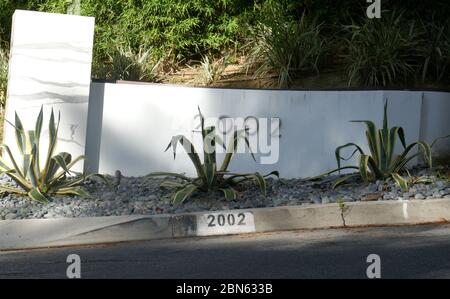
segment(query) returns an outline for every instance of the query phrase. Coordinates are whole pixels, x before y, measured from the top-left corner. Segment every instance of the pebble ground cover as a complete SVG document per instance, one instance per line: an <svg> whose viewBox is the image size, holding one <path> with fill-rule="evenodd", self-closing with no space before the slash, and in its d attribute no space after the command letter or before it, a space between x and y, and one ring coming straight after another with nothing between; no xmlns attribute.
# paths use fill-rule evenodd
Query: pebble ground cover
<svg viewBox="0 0 450 299"><path fill-rule="evenodd" d="M350 180L348 184L332 189L331 184L339 176L329 176L319 180L311 181L300 179L267 179L267 196L263 196L254 184L246 184L239 190L239 198L228 202L221 193L200 193L181 204L172 204L171 199L171 191L160 187L161 179L138 177L122 177L118 185L116 177L109 177L112 183L111 188L100 180L88 180L83 184L92 196L92 200L76 196L53 196L49 204L42 204L25 197L4 193L0 199L0 220L40 218L85 217L124 215L145 215L207 211L301 205L303 206L335 203L340 200L347 202L360 201L403 200L426 200L436 198L445 198L450 200L450 166L431 169L412 169L411 175L421 180L411 185L408 191L401 190L392 180L374 182L365 184L359 179ZM12 184L8 177L2 175L0 182Z"/></svg>

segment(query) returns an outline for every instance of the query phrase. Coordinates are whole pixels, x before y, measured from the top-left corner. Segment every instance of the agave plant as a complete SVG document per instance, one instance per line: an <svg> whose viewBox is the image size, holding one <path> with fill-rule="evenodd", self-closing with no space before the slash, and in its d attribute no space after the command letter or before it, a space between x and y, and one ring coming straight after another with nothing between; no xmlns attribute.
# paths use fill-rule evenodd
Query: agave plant
<svg viewBox="0 0 450 299"><path fill-rule="evenodd" d="M36 121L34 130L25 131L19 116L15 113L15 124L9 122L15 129L15 135L19 152L21 156L20 162L14 157L8 145L2 143L1 148L4 150L3 157L0 157L0 172L5 174L11 178L18 186L0 185L0 191L24 195L28 195L32 199L46 204L49 201L47 196L52 194L65 195L78 195L84 197L89 197L89 193L79 186L84 180L93 175L98 176L104 179L100 174L91 174L87 176L73 176L71 169L76 163L84 159L84 155L73 159L70 153L64 152L54 155L56 147L58 131L60 120L60 113L56 124L53 109L52 109L49 122L49 144L45 160L41 169L40 154L42 150L40 146L40 142L43 120L43 110L42 106ZM11 162L12 166L4 159L5 153Z"/></svg>
<svg viewBox="0 0 450 299"><path fill-rule="evenodd" d="M162 187L175 188L173 199L173 203L181 203L196 192L210 192L221 191L227 200L232 200L238 198L238 193L234 187L246 181L254 181L259 187L262 194L266 195L266 178L271 175L279 177L278 170L265 175L258 173L233 173L228 171L228 167L236 151L239 141L243 140L250 149L249 142L247 135L247 129L235 130L227 148L221 139L216 133L214 126L205 127L204 117L198 107L201 124L201 129L203 144L203 164L201 161L200 156L192 143L185 136L181 135L173 136L165 151L172 148L175 160L176 154L176 149L178 144L182 145L185 151L188 155L196 170L197 177L193 179L182 174L166 172L157 172L149 174L150 177L155 176L170 177L178 179L178 181L170 180L164 180L161 184ZM216 156L216 144L221 146L226 150L226 154L220 167L218 167ZM253 153L251 153L254 160L255 160Z"/></svg>
<svg viewBox="0 0 450 299"><path fill-rule="evenodd" d="M384 107L383 126L381 129L377 128L374 122L366 120L354 120L350 122L363 123L366 125L366 136L370 154L366 154L361 147L354 143L348 143L336 148L335 153L338 168L337 168L319 176L323 176L346 169L355 169L359 171L344 176L336 180L332 186L333 188L356 176L360 176L365 182L386 179L390 177L405 191L408 187L408 180L399 174L406 169L408 162L417 157L422 156L429 167L432 167L432 162L431 149L438 139L449 137L450 136L441 137L435 140L431 144L421 141L417 141L406 146L404 131L402 127L388 127L387 112L388 103L386 99ZM355 153L359 153L359 166L345 166L341 167L341 160L349 160ZM354 147L354 150L350 157L346 158L342 157L341 149ZM402 154L397 155L394 153L397 137L400 141L403 148ZM418 153L410 154L411 150L417 146L419 149Z"/></svg>

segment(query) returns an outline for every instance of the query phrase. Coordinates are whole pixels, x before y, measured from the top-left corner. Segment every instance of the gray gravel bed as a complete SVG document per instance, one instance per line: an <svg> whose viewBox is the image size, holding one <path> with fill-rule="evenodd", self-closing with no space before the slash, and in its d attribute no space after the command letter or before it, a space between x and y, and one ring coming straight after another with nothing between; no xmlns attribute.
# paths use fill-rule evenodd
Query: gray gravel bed
<svg viewBox="0 0 450 299"><path fill-rule="evenodd" d="M172 204L170 200L171 191L160 188L161 179L149 179L141 177L122 177L119 185L110 188L104 182L91 180L85 183L84 187L89 191L94 199L87 199L76 196L54 196L49 204L43 205L28 198L10 194L4 194L0 201L0 220L39 218L86 217L120 215L144 215L206 211L298 205L308 205L334 203L341 199L347 202L357 201L396 200L444 198L450 199L450 179L436 176L437 171L450 173L450 167L431 170L427 169L419 169L413 170L413 174L421 176L430 182L424 183L415 183L405 193L390 180L365 184L357 178L348 184L332 189L330 183L339 176L332 176L316 181L307 181L300 179L268 179L267 184L268 193L265 198L254 184L248 184L241 188L239 199L234 201L226 201L221 193L199 194L181 204ZM0 176L0 183L11 183L10 179L5 176ZM114 182L115 177L108 178Z"/></svg>

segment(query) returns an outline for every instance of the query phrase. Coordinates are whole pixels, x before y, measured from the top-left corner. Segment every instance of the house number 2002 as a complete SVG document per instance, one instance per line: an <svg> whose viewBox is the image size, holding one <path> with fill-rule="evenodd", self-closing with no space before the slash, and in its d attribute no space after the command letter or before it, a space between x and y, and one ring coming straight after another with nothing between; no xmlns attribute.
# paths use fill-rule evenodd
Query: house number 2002
<svg viewBox="0 0 450 299"><path fill-rule="evenodd" d="M229 226L242 225L246 225L245 220L245 214L243 213L238 213L237 215L233 214L224 214L208 215L207 217L208 227L223 226L227 225Z"/></svg>

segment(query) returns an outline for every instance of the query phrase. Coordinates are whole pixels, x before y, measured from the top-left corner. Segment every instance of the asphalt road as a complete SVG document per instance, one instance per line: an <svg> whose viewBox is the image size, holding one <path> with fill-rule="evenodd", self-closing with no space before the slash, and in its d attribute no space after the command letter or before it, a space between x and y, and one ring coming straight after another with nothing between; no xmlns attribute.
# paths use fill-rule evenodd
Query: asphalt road
<svg viewBox="0 0 450 299"><path fill-rule="evenodd" d="M369 265L366 260L369 254L377 254L381 258L381 278L450 278L450 225L424 225L412 227L342 229L308 231L295 231L264 234L140 242L88 247L80 247L10 252L0 252L0 278L66 278L66 270L69 265L66 261L68 254L76 254L81 257L81 278L194 278L198 279L213 278L247 278L251 279L282 278L366 278L366 270Z"/></svg>

